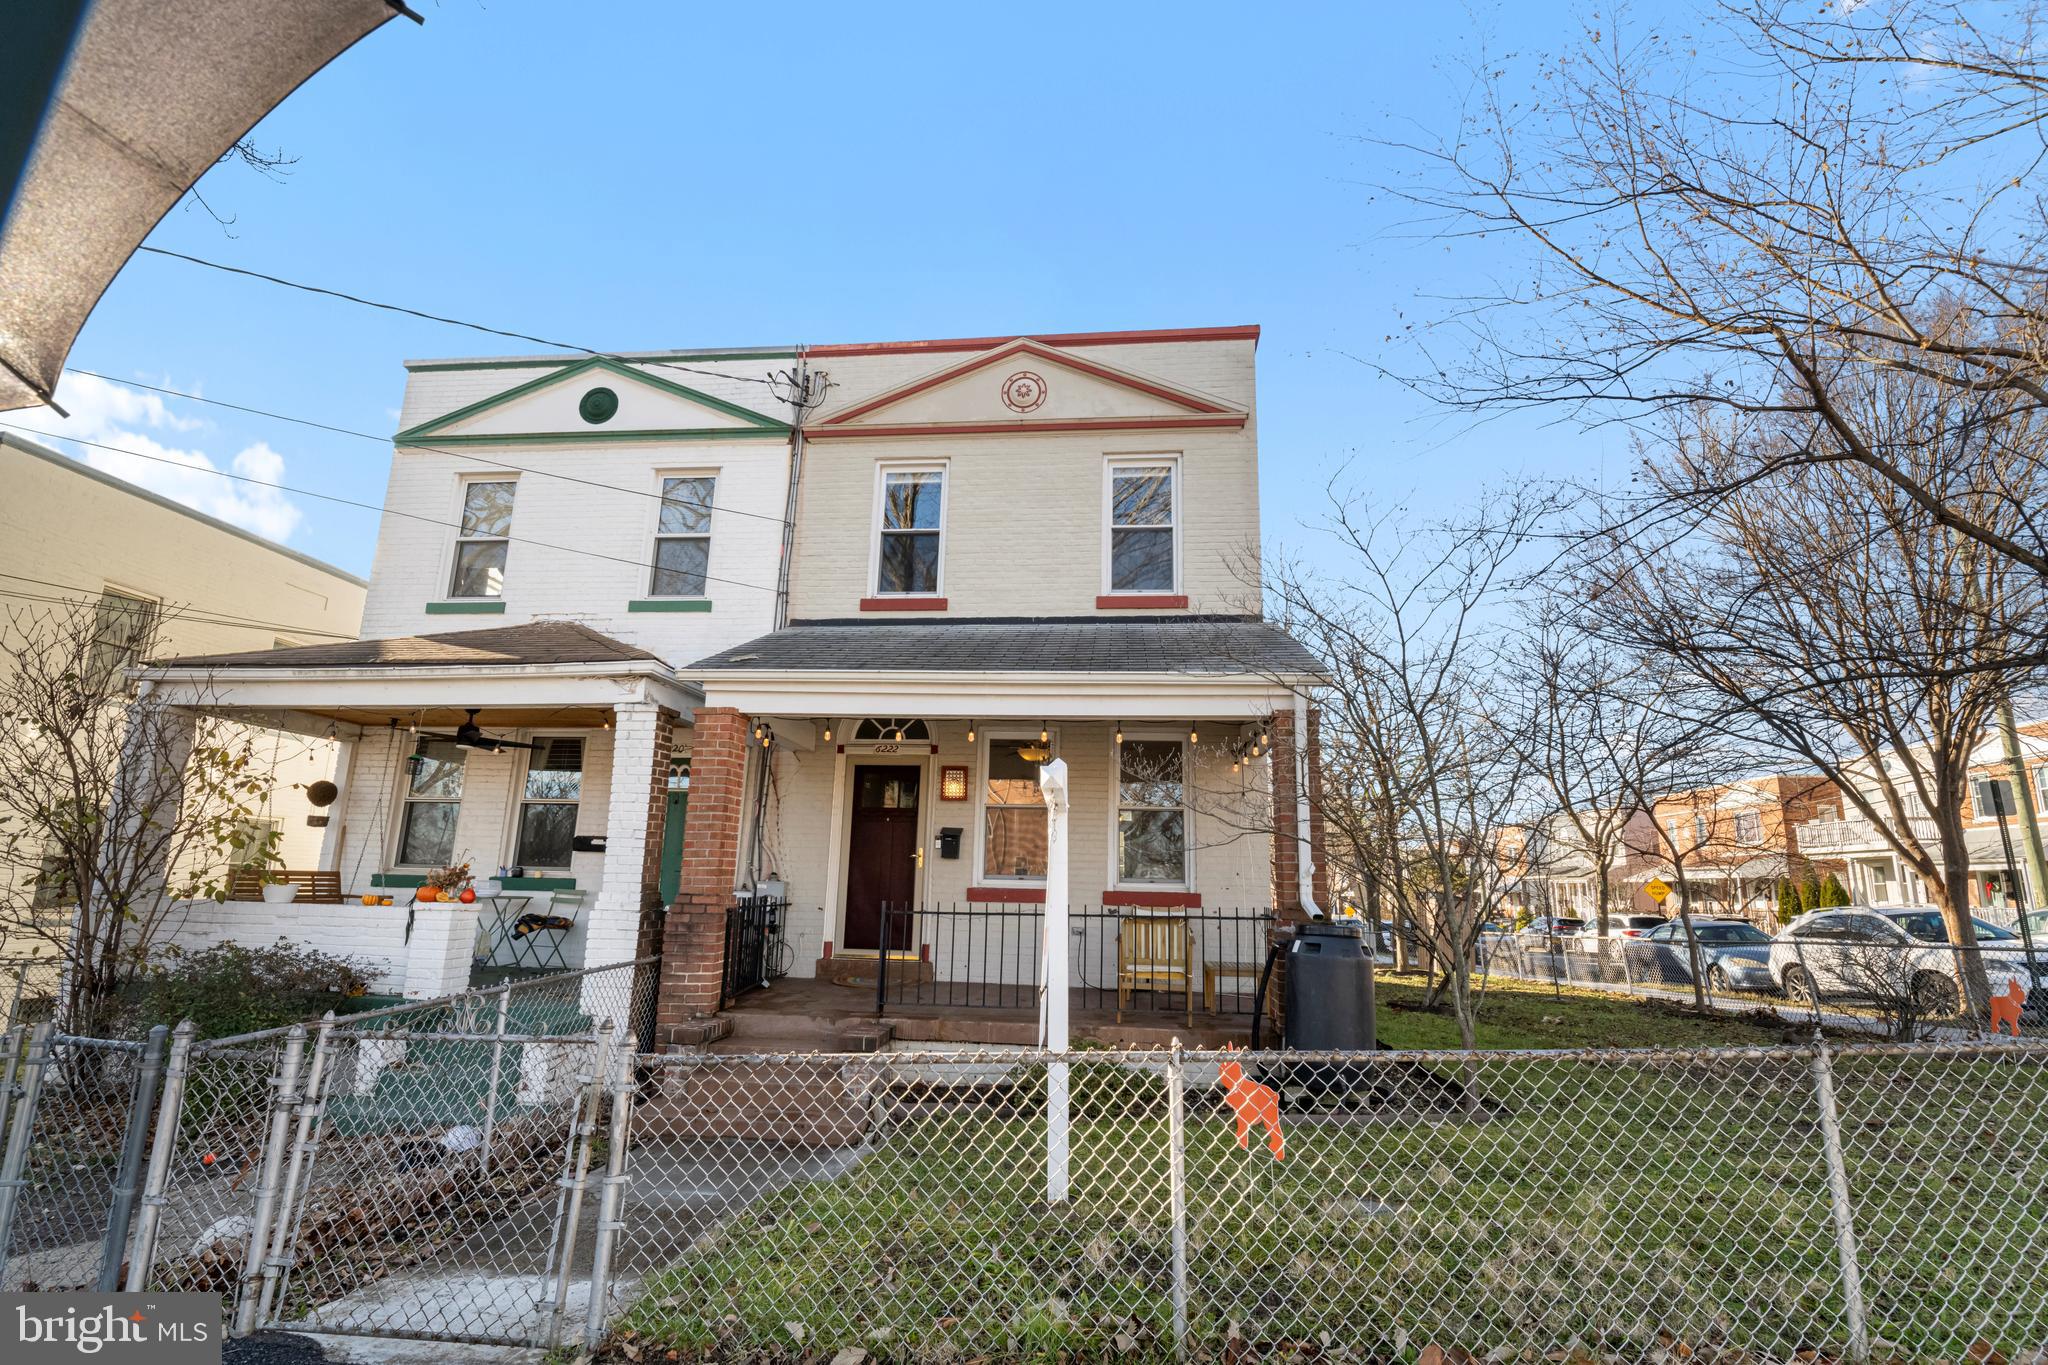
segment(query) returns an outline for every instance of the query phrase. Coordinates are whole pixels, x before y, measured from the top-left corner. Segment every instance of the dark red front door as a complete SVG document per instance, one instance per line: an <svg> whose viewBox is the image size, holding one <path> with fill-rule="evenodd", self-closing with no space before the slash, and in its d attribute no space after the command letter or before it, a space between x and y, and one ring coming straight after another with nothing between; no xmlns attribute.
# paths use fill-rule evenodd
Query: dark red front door
<svg viewBox="0 0 2048 1365"><path fill-rule="evenodd" d="M890 951L908 950L912 926L910 911L916 886L920 781L921 769L913 766L862 765L855 767L843 948L872 951L880 948L884 905L895 908L890 918Z"/></svg>

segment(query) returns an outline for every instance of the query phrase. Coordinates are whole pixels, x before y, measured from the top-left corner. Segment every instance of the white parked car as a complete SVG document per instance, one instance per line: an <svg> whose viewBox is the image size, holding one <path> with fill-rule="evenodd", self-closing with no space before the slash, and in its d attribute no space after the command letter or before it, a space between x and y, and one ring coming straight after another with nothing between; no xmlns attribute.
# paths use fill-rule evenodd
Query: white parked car
<svg viewBox="0 0 2048 1365"><path fill-rule="evenodd" d="M1880 908L1853 905L1811 912L1780 931L1773 940L1769 960L1771 977L1787 995L1796 999L1911 1000L1921 1017L1951 1016L1960 1013L1954 950L1939 910ZM2030 1008L2041 1003L2039 994L2048 983L2048 953L2038 954L2030 969L2019 935L1978 918L1973 920L1992 994L2004 994L2018 982Z"/></svg>

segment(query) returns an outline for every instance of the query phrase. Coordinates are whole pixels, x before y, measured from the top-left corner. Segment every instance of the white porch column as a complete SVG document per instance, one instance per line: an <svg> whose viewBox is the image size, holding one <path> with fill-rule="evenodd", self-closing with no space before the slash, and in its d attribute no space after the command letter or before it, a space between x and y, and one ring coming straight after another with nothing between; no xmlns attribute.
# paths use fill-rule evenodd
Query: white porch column
<svg viewBox="0 0 2048 1365"><path fill-rule="evenodd" d="M583 966L591 968L632 961L636 955L649 854L648 841L651 803L655 798L657 752L661 726L660 705L650 701L620 703L614 707L613 750L605 832L606 838L602 885L588 913ZM611 1015L619 1028L627 1026L624 1012L631 993L610 973L604 978L585 978L581 1009L595 1020L600 1012Z"/></svg>

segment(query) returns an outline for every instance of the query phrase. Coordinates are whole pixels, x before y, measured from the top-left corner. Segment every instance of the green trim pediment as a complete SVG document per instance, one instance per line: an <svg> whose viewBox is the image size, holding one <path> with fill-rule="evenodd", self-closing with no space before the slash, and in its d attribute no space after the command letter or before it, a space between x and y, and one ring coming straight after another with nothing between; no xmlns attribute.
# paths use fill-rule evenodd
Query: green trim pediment
<svg viewBox="0 0 2048 1365"><path fill-rule="evenodd" d="M689 387L603 357L593 357L553 373L543 375L397 433L394 444L519 444L668 439L714 439L732 437L786 436L792 429L790 424ZM584 430L552 432L487 433L449 432L448 428L552 386L561 385L594 371L646 386L738 420L742 425L731 427L703 427L654 430L616 430L602 425Z"/></svg>

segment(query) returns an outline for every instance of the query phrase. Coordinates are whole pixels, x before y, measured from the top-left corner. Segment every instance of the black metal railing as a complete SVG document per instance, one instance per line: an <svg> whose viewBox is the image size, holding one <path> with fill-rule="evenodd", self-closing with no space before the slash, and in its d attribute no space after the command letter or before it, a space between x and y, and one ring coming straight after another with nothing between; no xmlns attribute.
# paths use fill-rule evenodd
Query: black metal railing
<svg viewBox="0 0 2048 1365"><path fill-rule="evenodd" d="M724 963L722 981L722 1001L727 1004L785 974L787 967L784 939L789 903L784 899L738 896L727 909Z"/></svg>
<svg viewBox="0 0 2048 1365"><path fill-rule="evenodd" d="M1084 905L1068 912L1070 1008L1122 1011L1125 1015L1251 1015L1273 916L1269 909L1150 908ZM971 903L884 906L881 941L895 946L878 960L875 999L877 1013L904 1006L974 1009L1037 1010L1043 980L1044 908L1037 903Z"/></svg>

